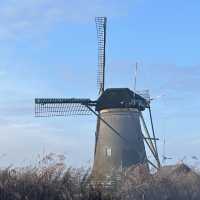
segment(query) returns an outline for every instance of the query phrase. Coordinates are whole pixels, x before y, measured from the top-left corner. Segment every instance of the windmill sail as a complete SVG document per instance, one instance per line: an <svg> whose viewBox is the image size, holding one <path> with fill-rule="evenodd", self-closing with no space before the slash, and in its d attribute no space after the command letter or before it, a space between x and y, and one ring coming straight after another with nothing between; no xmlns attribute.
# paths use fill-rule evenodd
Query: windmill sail
<svg viewBox="0 0 200 200"><path fill-rule="evenodd" d="M87 106L93 106L94 102L89 99L80 99L70 98L72 99L67 98L61 99L49 98L45 98L43 99L35 99L35 116L38 117L42 117L61 116L80 115L90 115L92 114L90 110L89 110Z"/></svg>
<svg viewBox="0 0 200 200"><path fill-rule="evenodd" d="M98 43L98 72L97 76L98 76L97 81L99 92L99 96L104 91L105 79L105 55L106 37L106 26L107 18L105 17L96 17L95 19L97 31Z"/></svg>

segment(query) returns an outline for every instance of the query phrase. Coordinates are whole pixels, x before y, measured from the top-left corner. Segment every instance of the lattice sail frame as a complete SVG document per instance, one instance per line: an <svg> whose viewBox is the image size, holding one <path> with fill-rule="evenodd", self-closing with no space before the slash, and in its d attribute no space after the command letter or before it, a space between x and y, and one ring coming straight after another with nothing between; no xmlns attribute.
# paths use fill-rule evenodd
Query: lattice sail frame
<svg viewBox="0 0 200 200"><path fill-rule="evenodd" d="M100 95L104 90L105 80L105 55L106 37L106 28L107 18L105 17L96 17L95 19L97 31L98 45L98 68L97 81L99 92Z"/></svg>
<svg viewBox="0 0 200 200"><path fill-rule="evenodd" d="M35 99L35 116L38 117L43 117L62 116L82 115L91 115L92 113L88 106L93 106L94 102L89 99L78 99L70 98L72 99L66 98L56 98L58 99L52 98L42 98L38 99Z"/></svg>

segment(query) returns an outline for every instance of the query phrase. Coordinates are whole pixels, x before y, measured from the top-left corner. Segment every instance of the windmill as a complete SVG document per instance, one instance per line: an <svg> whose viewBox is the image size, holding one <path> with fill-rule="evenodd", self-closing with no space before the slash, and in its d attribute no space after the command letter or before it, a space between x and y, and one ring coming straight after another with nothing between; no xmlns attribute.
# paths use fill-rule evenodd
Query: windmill
<svg viewBox="0 0 200 200"><path fill-rule="evenodd" d="M35 113L36 117L68 116L71 115L87 115L94 114L97 118L95 137L94 162L92 172L92 177L108 176L115 170L128 167L135 164L148 163L156 168L160 168L160 163L156 143L157 138L155 136L150 105L150 98L148 92L137 92L127 88L109 88L105 89L105 61L106 31L107 17L96 17L95 19L97 31L98 43L98 97L95 101L88 98L39 98L35 99ZM142 113L145 109L149 109L150 119L153 136L151 136L144 119ZM144 142L150 151L154 157L154 161L147 160ZM144 131L142 131L141 124L142 126Z"/></svg>

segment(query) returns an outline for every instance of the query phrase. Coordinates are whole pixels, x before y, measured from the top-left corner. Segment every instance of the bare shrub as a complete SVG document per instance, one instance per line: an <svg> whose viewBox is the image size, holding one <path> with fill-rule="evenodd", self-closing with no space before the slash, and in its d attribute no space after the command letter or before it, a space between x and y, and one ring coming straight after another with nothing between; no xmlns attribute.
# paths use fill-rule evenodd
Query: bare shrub
<svg viewBox="0 0 200 200"><path fill-rule="evenodd" d="M193 171L187 166L183 164L178 165L163 167L156 173L151 175L147 173L145 178L141 178L141 176L137 177L135 174L135 169L132 170L134 171L127 174L134 177L130 180L138 179L135 181L129 181L130 177L124 180L122 184L121 191L117 192L121 199L130 200L187 200L196 200L200 199L200 175ZM128 180L128 186L126 185Z"/></svg>

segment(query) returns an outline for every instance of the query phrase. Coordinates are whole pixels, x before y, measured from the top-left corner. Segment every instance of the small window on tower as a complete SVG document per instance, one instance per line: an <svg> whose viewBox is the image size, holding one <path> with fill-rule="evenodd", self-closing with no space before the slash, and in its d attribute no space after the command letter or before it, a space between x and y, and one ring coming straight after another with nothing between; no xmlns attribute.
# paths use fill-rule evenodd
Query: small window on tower
<svg viewBox="0 0 200 200"><path fill-rule="evenodd" d="M106 148L106 155L107 157L111 157L112 152L111 149L112 148Z"/></svg>

